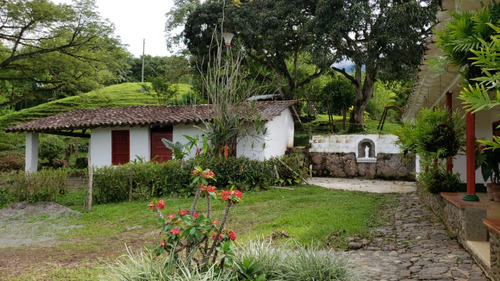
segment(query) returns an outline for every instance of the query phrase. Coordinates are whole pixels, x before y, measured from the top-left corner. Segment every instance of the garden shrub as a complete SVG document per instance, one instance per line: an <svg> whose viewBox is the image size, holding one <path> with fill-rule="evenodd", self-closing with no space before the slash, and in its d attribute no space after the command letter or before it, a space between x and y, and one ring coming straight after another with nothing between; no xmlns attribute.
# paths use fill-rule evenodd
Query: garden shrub
<svg viewBox="0 0 500 281"><path fill-rule="evenodd" d="M129 196L129 170L127 165L122 166L118 166L104 167L99 168L94 172L93 183L93 199L95 203L121 202L127 200Z"/></svg>
<svg viewBox="0 0 500 281"><path fill-rule="evenodd" d="M190 173L196 166L211 167L217 176L217 187L230 187L234 185L243 191L267 189L277 182L283 185L291 185L301 183L302 179L307 177L308 169L304 166L302 157L298 154L290 154L279 158L275 158L265 161L252 160L245 157L225 157L221 155L200 155L182 162L173 160L162 163L150 162L136 162L125 165L99 168L94 171L94 190L93 194L95 203L118 202L129 200L130 178L132 176L132 199L139 199L174 195L179 196L192 196L195 188L190 185ZM278 181L276 178L275 166L280 177Z"/></svg>
<svg viewBox="0 0 500 281"><path fill-rule="evenodd" d="M189 179L190 171L183 169L180 161L170 161L162 163L151 162L130 164L119 166L105 167L99 168L94 171L94 177L93 196L96 203L119 202L128 200L129 196L130 182L130 177L132 177L132 195L133 199L143 199L158 196L165 196L174 194L179 195L189 195L194 188L189 187Z"/></svg>
<svg viewBox="0 0 500 281"><path fill-rule="evenodd" d="M8 188L4 187L0 187L0 208L2 208L6 206L13 201L13 197L11 193L9 192Z"/></svg>
<svg viewBox="0 0 500 281"><path fill-rule="evenodd" d="M196 165L211 167L214 172L218 175L217 181L217 185L221 187L227 187L233 185L238 185L238 188L245 191L257 189L257 190L267 188L274 183L274 173L270 166L268 161L264 161L252 160L245 157L225 157L221 155L201 155L197 157L187 160L185 169L190 170Z"/></svg>
<svg viewBox="0 0 500 281"><path fill-rule="evenodd" d="M26 201L31 203L41 201L57 202L58 194L64 194L66 190L67 171L64 169L44 169L39 171L27 173L23 172L17 172L13 178L12 187L13 196L16 201Z"/></svg>
<svg viewBox="0 0 500 281"><path fill-rule="evenodd" d="M447 172L441 168L433 168L428 171L420 174L418 179L423 185L423 189L429 192L435 194L442 192L457 192L460 185L460 178L458 173L453 173Z"/></svg>
<svg viewBox="0 0 500 281"><path fill-rule="evenodd" d="M268 168L275 172L275 166L278 173L279 177L276 182L282 185L289 185L300 184L303 178L307 178L309 170L304 163L303 156L297 153L287 154L281 157L272 158L268 162Z"/></svg>
<svg viewBox="0 0 500 281"><path fill-rule="evenodd" d="M40 159L44 159L48 161L49 165L52 165L55 161L63 159L64 150L67 145L58 137L54 135L48 135L41 138L39 148L39 155Z"/></svg>
<svg viewBox="0 0 500 281"><path fill-rule="evenodd" d="M24 161L24 153L20 152L1 152L0 155L0 172L7 172L17 170L21 170L23 169L25 164Z"/></svg>

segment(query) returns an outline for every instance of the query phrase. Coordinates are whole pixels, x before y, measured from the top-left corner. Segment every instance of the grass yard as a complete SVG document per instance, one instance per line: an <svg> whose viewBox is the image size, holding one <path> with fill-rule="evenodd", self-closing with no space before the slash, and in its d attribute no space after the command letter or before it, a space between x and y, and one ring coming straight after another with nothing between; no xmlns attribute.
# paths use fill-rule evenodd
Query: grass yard
<svg viewBox="0 0 500 281"><path fill-rule="evenodd" d="M125 253L125 244L137 250L144 246L151 245L158 241L160 223L154 213L146 207L149 202L124 202L126 203L95 205L92 212L84 212L79 217L74 216L66 220L64 224L81 226L57 235L57 241L43 244L0 249L0 275L11 280L95 280L104 270L105 261L112 262L119 256ZM369 239L369 228L382 223L382 214L387 205L392 203L391 195L371 194L359 192L350 192L330 190L315 186L296 186L290 189L277 188L266 191L245 193L242 202L233 208L227 226L237 234L238 242L243 243L258 238L266 237L278 231L285 231L293 239L305 245L314 243L324 247L332 246L338 249L346 248L345 238L354 235L360 235ZM78 191L62 196L58 202L77 210L82 211L83 188ZM164 214L190 208L192 198L167 199ZM216 217L220 219L223 208L223 204L218 202L213 205ZM199 206L199 212L205 211L202 202ZM331 233L343 233L338 236Z"/></svg>
<svg viewBox="0 0 500 281"><path fill-rule="evenodd" d="M307 146L309 143L309 135L330 134L330 129L329 125L328 116L324 114L320 114L318 118L309 122L305 122L301 124L296 124L295 127L294 146ZM368 119L365 123L366 127L365 131L361 134L394 134L402 128L402 125L398 123L392 123L388 120L384 123L383 130L376 130L379 124L379 120ZM339 132L335 134L347 134L347 132L342 129L342 122L336 122L335 125L338 131ZM338 121L342 120L342 116L334 116L334 120ZM346 123L346 131L349 125L349 118L347 118Z"/></svg>

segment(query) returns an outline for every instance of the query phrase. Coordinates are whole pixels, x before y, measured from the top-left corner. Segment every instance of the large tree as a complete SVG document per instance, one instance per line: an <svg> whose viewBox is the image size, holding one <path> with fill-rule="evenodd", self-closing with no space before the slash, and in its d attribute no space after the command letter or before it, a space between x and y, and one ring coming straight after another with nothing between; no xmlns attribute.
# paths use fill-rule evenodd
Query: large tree
<svg viewBox="0 0 500 281"><path fill-rule="evenodd" d="M435 1L429 0L319 0L316 9L315 18L316 22L315 28L316 40L312 52L318 64L327 67L339 62L347 60L354 64L354 74L343 69L334 66L333 68L350 80L355 89L355 105L350 117L351 130L360 130L364 124L364 111L373 94L374 86L377 79L388 80L404 79L414 75L424 50L423 40L429 35L436 11Z"/></svg>
<svg viewBox="0 0 500 281"><path fill-rule="evenodd" d="M126 60L129 55L124 49L119 40L113 36L113 27L109 22L102 20L96 10L94 0L86 0L76 1L71 5L55 4L47 0L3 0L0 15L0 95L9 97L0 106L3 107L33 96L48 96L53 97L57 92L69 95L94 89L101 84L115 82L125 76Z"/></svg>
<svg viewBox="0 0 500 281"><path fill-rule="evenodd" d="M246 59L245 63L264 80L274 85L277 92L288 99L297 98L297 90L321 74L319 67L300 72L300 65L309 62L310 56L304 55L308 47L314 44L313 35L309 29L314 18L315 0L276 0L230 1L216 0L205 2L192 11L188 17L184 30L185 42L190 52L198 58L207 57L209 50L214 50L212 38L213 28L223 26L224 31L235 33L237 39L242 45L245 51Z"/></svg>

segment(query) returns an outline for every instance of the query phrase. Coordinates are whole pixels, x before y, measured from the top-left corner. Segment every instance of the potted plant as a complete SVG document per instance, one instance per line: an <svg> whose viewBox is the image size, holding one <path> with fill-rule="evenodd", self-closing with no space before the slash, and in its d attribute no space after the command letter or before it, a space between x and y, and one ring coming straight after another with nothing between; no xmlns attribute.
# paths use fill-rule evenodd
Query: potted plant
<svg viewBox="0 0 500 281"><path fill-rule="evenodd" d="M484 181L486 182L490 179L490 182L486 184L487 188L488 196L490 200L500 201L500 148L496 148L489 145L485 145L480 148L479 159L481 166L481 170Z"/></svg>

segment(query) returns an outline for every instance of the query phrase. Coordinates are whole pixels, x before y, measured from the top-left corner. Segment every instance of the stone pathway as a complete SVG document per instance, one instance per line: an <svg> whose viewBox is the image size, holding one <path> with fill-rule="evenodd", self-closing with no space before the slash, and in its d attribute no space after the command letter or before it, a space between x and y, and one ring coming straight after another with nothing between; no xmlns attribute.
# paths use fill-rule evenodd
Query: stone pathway
<svg viewBox="0 0 500 281"><path fill-rule="evenodd" d="M405 194L396 195L395 199L400 201L392 210L388 210L388 218L394 218L388 220L386 226L374 229L373 233L375 237L369 245L361 250L351 250L346 253L364 275L367 280L405 281L409 280L484 281L488 280L468 252L463 249L455 239L449 237L445 227L433 213L421 204L418 197L414 192Z"/></svg>

